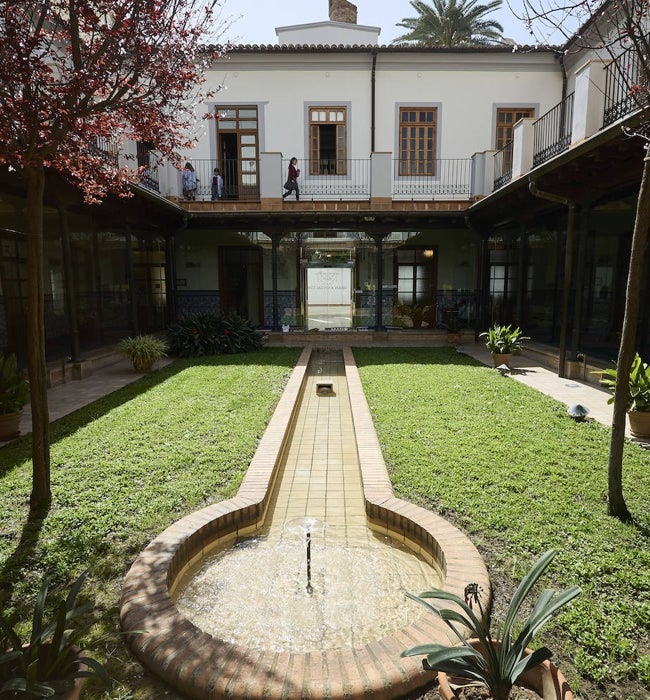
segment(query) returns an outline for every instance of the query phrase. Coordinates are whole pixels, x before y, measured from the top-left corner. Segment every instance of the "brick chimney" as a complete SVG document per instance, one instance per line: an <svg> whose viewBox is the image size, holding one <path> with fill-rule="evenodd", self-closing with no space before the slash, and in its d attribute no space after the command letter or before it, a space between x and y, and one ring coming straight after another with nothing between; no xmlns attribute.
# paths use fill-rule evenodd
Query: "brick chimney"
<svg viewBox="0 0 650 700"><path fill-rule="evenodd" d="M329 0L329 17L330 21L343 22L353 24L357 24L357 6L346 0Z"/></svg>

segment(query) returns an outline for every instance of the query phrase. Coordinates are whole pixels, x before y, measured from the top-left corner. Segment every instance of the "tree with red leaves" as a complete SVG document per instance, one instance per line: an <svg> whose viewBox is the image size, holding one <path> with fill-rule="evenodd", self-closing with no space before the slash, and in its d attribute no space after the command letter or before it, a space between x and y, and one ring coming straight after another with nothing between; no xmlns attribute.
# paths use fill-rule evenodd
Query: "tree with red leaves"
<svg viewBox="0 0 650 700"><path fill-rule="evenodd" d="M623 457L630 371L636 350L636 340L650 216L650 33L650 3L645 0L571 0L524 0L520 18L525 22L536 44L549 44L551 39L560 36L567 40L565 51L586 51L588 55L597 54L608 62L628 114L635 112L633 126L622 126L627 137L639 139L643 169L638 193L628 272L624 314L618 355L608 467L608 513L623 521L633 520L624 499L622 485Z"/></svg>
<svg viewBox="0 0 650 700"><path fill-rule="evenodd" d="M13 170L25 183L28 287L28 367L31 389L33 482L30 504L33 511L48 507L51 501L49 439L45 350L43 266L43 212L46 170L55 171L78 187L88 202L96 202L109 193L128 196L136 170L109 163L95 146L105 140L119 145L126 140L147 141L174 163L179 163L178 152L193 145L191 136L196 107L205 96L200 94L206 68L219 54L205 48L214 35L220 0L0 0L0 164Z"/></svg>

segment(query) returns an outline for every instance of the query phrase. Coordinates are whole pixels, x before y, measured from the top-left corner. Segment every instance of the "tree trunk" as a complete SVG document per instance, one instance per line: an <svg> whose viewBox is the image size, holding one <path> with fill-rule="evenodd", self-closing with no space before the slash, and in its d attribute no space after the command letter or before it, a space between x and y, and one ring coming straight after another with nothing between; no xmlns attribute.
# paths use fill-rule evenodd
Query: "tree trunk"
<svg viewBox="0 0 650 700"><path fill-rule="evenodd" d="M30 509L34 512L48 507L51 502L49 436L49 414L47 398L47 374L45 349L43 248L43 223L44 171L43 166L29 166L24 169L23 174L27 182L27 258L28 292L27 334L28 346L28 364L32 419L32 452L33 474L32 492L30 498Z"/></svg>
<svg viewBox="0 0 650 700"><path fill-rule="evenodd" d="M636 338L641 289L645 263L645 253L648 230L650 223L650 156L646 154L641 182L638 196L635 222L632 240L627 284L625 309L618 357L608 469L608 513L624 521L632 520L624 499L622 487L622 467L629 385L629 373L636 349Z"/></svg>

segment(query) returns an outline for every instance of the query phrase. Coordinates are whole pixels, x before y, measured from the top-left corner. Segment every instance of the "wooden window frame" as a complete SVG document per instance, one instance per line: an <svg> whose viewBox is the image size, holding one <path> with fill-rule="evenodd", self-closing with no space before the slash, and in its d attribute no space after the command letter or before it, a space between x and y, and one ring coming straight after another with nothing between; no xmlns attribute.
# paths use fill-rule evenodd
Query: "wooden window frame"
<svg viewBox="0 0 650 700"><path fill-rule="evenodd" d="M438 107L400 107L399 112L398 141L399 165L398 176L419 177L435 177L437 170L436 164L437 154L437 133Z"/></svg>
<svg viewBox="0 0 650 700"><path fill-rule="evenodd" d="M347 107L331 105L327 106L309 106L309 175L318 176L326 174L340 176L347 176ZM335 147L334 172L323 172L320 144L320 128L323 125L335 126Z"/></svg>
<svg viewBox="0 0 650 700"><path fill-rule="evenodd" d="M535 118L535 107L497 107L495 118L495 150L500 151L513 142L513 131L514 125L522 118ZM506 161L503 165L505 170L511 168L513 151L512 146L506 152ZM512 115L512 119L508 122L500 121L500 116L508 114Z"/></svg>

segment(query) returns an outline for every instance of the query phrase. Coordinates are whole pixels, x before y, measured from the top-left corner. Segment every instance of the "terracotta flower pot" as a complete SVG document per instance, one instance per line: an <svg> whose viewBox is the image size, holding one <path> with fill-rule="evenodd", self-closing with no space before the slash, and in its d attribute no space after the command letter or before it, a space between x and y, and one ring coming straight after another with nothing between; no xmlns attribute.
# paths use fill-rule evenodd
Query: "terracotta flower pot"
<svg viewBox="0 0 650 700"><path fill-rule="evenodd" d="M503 364L509 366L512 357L512 353L502 354L496 353L492 353L493 363L495 368Z"/></svg>
<svg viewBox="0 0 650 700"><path fill-rule="evenodd" d="M633 437L640 440L650 441L650 412L640 411L629 411L628 415L630 427L630 432Z"/></svg>
<svg viewBox="0 0 650 700"><path fill-rule="evenodd" d="M20 432L20 426L21 412L5 414L0 414L0 441L4 441L12 439L19 436Z"/></svg>
<svg viewBox="0 0 650 700"><path fill-rule="evenodd" d="M544 662L525 673L518 680L519 684L534 691L544 700L574 700L573 694L565 678L558 668L548 661ZM439 671L438 676L439 686L438 690L443 700L460 700L460 691L471 682L465 679L452 676ZM475 648L480 648L480 644L477 639L467 640ZM527 649L526 653L532 653L531 649Z"/></svg>

